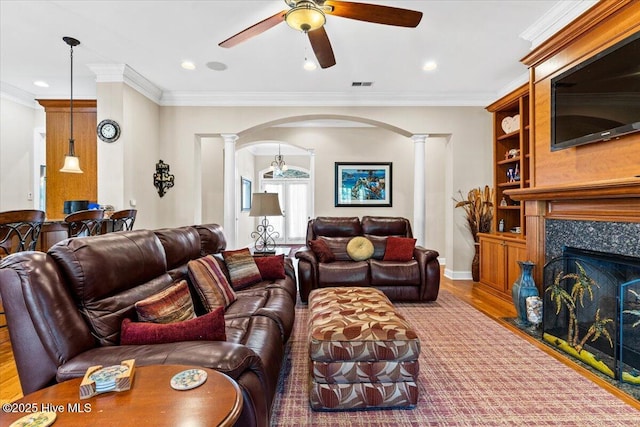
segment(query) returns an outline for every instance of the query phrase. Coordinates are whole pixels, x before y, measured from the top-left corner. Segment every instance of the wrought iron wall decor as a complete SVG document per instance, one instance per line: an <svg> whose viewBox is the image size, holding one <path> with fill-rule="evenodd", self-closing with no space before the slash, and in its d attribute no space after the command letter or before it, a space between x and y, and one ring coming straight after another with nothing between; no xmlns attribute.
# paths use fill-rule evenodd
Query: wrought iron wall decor
<svg viewBox="0 0 640 427"><path fill-rule="evenodd" d="M156 171L153 176L154 181L154 185L156 188L160 197L163 197L168 189L174 187L174 175L169 173L170 169L169 165L163 162L163 160L159 160L159 161L156 165Z"/></svg>

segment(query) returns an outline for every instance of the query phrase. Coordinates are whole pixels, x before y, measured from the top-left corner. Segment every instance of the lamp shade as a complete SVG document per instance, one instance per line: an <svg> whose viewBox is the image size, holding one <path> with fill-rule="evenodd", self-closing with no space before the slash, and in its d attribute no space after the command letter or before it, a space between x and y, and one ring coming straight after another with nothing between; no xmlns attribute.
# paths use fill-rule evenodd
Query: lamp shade
<svg viewBox="0 0 640 427"><path fill-rule="evenodd" d="M249 215L253 217L266 216L282 216L282 212L280 208L279 198L277 193L268 193L253 193L252 198L252 203Z"/></svg>
<svg viewBox="0 0 640 427"><path fill-rule="evenodd" d="M295 7L291 9L286 13L285 20L290 27L306 33L317 29L323 26L326 21L324 13L312 3L307 1L298 2Z"/></svg>
<svg viewBox="0 0 640 427"><path fill-rule="evenodd" d="M64 160L64 164L62 168L61 167L60 172L73 173L83 173L83 172L80 168L79 162L79 158L71 155L67 155Z"/></svg>

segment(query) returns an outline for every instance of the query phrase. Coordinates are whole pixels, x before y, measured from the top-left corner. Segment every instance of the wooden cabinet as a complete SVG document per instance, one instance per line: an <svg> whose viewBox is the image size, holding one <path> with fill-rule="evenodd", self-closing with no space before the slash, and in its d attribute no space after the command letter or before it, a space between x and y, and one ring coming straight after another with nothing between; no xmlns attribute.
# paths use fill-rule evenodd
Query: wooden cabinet
<svg viewBox="0 0 640 427"><path fill-rule="evenodd" d="M510 301L511 299L511 289L512 285L519 276L520 272L518 261L526 260L527 254L526 243L523 239L505 237L505 236L481 233L480 236L480 285L493 294Z"/></svg>
<svg viewBox="0 0 640 427"><path fill-rule="evenodd" d="M488 106L487 110L493 114L493 163L495 196L492 228L493 233L480 233L480 287L506 300L511 300L511 287L521 272L516 261L527 260L526 239L526 224L524 212L524 205L508 196L505 191L513 189L521 189L530 187L530 114L528 83ZM499 224L504 224L501 232Z"/></svg>

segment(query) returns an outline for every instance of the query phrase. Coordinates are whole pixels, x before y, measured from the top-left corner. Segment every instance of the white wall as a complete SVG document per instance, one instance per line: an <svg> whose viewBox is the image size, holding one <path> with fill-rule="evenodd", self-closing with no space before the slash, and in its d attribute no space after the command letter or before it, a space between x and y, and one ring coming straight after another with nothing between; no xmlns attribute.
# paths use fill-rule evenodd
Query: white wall
<svg viewBox="0 0 640 427"><path fill-rule="evenodd" d="M0 100L0 211L26 209L38 209L38 201L34 191L34 129L39 128L44 128L44 109L35 105L27 106L3 97ZM28 200L28 193L32 193L32 200Z"/></svg>
<svg viewBox="0 0 640 427"><path fill-rule="evenodd" d="M365 107L343 108L241 107L233 108L211 107L161 107L161 154L171 165L179 183L161 211L159 221L168 226L193 223L198 176L192 174L195 151L200 150L199 144L194 143L194 135L239 134L236 149L259 140L281 140L302 147L315 149L316 165L316 215L333 215L337 216L370 214L372 209L334 207L333 185L334 161L393 161L395 182L393 208L376 208L375 214L412 217L413 161L413 143L409 136L413 134L450 135L446 138L428 138L425 161L428 215L425 233L427 245L436 250L446 259L448 272L455 277L470 277L470 266L473 253L473 243L465 227L461 212L454 211L452 198L459 188L463 191L492 182L491 167L492 159L490 115L481 107ZM406 136L383 129L355 128L340 129L314 128L272 128L269 124L295 118L325 117L324 116L357 118L369 121L376 121L404 130ZM206 183L215 187L218 193L222 193L222 180Z"/></svg>
<svg viewBox="0 0 640 427"><path fill-rule="evenodd" d="M108 143L98 140L98 203L113 205L116 210L134 208L138 210L135 228L158 228L161 223L158 218L158 213L162 208L162 203L153 184L153 175L156 163L160 160L159 115L159 106L124 83L97 83L98 122L106 118L115 120L121 125L121 137L113 143Z"/></svg>

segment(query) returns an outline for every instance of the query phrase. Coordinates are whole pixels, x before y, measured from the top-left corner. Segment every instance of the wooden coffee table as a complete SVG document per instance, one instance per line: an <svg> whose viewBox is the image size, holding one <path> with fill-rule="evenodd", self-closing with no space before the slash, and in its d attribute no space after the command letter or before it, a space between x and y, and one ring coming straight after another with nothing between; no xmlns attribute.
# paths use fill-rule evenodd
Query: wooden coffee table
<svg viewBox="0 0 640 427"><path fill-rule="evenodd" d="M32 393L13 403L15 408L33 412L35 409L56 411L57 417L54 426L134 426L139 427L143 425L180 427L178 426L232 426L240 415L243 403L242 394L237 384L229 377L215 370L190 366L170 365L154 365L136 368L132 387L129 391L103 393L84 400L79 399L79 388L82 378L66 381ZM174 375L184 370L193 368L204 369L208 375L205 384L191 390L179 391L170 387L170 380ZM26 412L10 412L2 411L0 424L7 425L28 414Z"/></svg>

